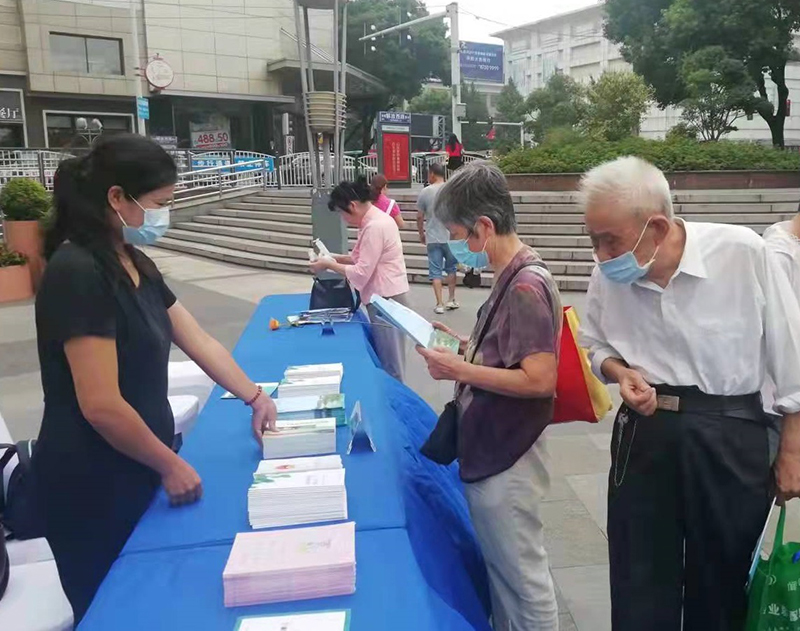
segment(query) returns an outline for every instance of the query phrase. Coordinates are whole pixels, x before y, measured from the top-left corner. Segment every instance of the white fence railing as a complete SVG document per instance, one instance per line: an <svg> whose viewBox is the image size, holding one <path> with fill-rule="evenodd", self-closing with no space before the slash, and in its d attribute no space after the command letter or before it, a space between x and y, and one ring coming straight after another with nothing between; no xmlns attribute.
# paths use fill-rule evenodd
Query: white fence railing
<svg viewBox="0 0 800 631"><path fill-rule="evenodd" d="M311 187L313 182L311 169L313 161L308 151L280 156L279 161L279 172L281 187ZM320 155L318 159L319 164L318 168L321 175L323 188L327 185L335 186L338 182L326 182L326 172L328 179L332 178L333 168L333 159L332 154ZM355 179L359 168L358 159L346 155L343 159L343 178L351 181Z"/></svg>
<svg viewBox="0 0 800 631"><path fill-rule="evenodd" d="M48 190L52 190L53 177L60 161L74 156L70 154L46 150L6 149L0 149L0 188L11 179L24 178L36 180L42 183Z"/></svg>
<svg viewBox="0 0 800 631"><path fill-rule="evenodd" d="M224 193L236 190L259 188L264 189L277 186L277 177L273 159L261 158L252 160L241 161L232 165L228 164L180 173L176 189L176 196L179 201L212 197L222 197Z"/></svg>

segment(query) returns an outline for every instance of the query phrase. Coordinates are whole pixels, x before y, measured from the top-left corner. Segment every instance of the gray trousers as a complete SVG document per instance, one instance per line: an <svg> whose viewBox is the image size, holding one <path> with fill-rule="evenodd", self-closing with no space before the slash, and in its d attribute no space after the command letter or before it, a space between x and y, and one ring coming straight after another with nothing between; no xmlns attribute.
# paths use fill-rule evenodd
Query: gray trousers
<svg viewBox="0 0 800 631"><path fill-rule="evenodd" d="M406 359L406 337L404 333L386 321L372 304L367 304L366 308L372 326L371 328L376 352L386 372L399 381L404 382ZM390 298L405 306L409 306L406 294L401 294Z"/></svg>
<svg viewBox="0 0 800 631"><path fill-rule="evenodd" d="M495 631L558 631L558 613L554 587L544 546L543 524L539 514L539 505L550 488L545 440L542 435L534 444L510 469L479 482L465 484L464 488L474 528L487 566L490 588L493 627Z"/></svg>

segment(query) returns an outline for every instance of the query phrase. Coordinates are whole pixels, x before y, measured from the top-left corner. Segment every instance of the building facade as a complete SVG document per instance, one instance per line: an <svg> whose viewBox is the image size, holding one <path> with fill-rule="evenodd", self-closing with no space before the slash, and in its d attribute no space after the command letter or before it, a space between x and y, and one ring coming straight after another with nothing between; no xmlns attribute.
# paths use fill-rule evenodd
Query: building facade
<svg viewBox="0 0 800 631"><path fill-rule="evenodd" d="M583 9L562 14L543 20L500 31L494 35L504 41L507 80L512 78L524 96L543 86L554 73L563 73L585 84L607 71L627 71L632 69L622 57L618 46L603 36L604 6L602 2ZM800 63L792 62L787 67L787 81L790 91L790 102L799 104L786 119L785 132L787 145L800 145ZM680 109L671 106L663 110L653 105L643 119L640 134L649 138L663 138L668 131L681 121ZM769 128L760 117L756 116L751 121L741 117L735 124L739 130L725 137L731 139L764 142L772 142ZM777 94L776 88L768 82L771 102L775 102Z"/></svg>
<svg viewBox="0 0 800 631"><path fill-rule="evenodd" d="M288 113L299 123L300 78L297 41L292 0L272 0L266 4L257 0L193 0L189 3L175 0L0 0L0 147L35 147L64 148L89 145L98 134L135 131L137 80L149 102L147 132L181 148L212 149L230 148L266 152L281 151L283 143L282 114ZM311 11L309 21L317 89L329 89L332 84L332 13ZM353 100L383 88L375 78L349 67L348 94ZM157 59L160 72L159 89L141 75L152 61ZM295 148L304 148L305 135L297 133Z"/></svg>

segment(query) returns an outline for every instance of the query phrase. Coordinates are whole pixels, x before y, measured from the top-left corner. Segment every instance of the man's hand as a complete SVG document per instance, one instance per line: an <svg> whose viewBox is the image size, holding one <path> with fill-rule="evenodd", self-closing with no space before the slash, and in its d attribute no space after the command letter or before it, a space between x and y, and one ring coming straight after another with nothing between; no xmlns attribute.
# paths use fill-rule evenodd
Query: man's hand
<svg viewBox="0 0 800 631"><path fill-rule="evenodd" d="M782 421L781 430L780 446L774 469L778 499L781 503L800 496L800 413L791 413L785 415Z"/></svg>
<svg viewBox="0 0 800 631"><path fill-rule="evenodd" d="M620 394L623 400L631 409L644 416L650 416L654 414L657 408L657 396L655 388L648 384L639 372L628 368L622 375L619 380L620 390Z"/></svg>
<svg viewBox="0 0 800 631"><path fill-rule="evenodd" d="M262 444L262 436L265 431L276 431L277 409L273 399L264 393L255 400L252 409L252 424L253 434L260 447Z"/></svg>
<svg viewBox="0 0 800 631"><path fill-rule="evenodd" d="M430 375L433 379L438 380L461 381L461 376L462 370L465 365L463 357L445 349L426 349L417 345L416 350L426 361Z"/></svg>
<svg viewBox="0 0 800 631"><path fill-rule="evenodd" d="M426 238L424 233L419 233L419 238L420 242L422 245L426 245Z"/></svg>

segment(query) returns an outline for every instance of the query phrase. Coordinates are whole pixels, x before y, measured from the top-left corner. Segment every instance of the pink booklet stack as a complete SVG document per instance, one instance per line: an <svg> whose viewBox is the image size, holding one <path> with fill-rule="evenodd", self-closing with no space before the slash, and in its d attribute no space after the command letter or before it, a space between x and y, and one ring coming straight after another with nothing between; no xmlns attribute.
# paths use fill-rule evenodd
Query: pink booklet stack
<svg viewBox="0 0 800 631"><path fill-rule="evenodd" d="M266 603L302 600L352 594L355 590L355 522L306 528L237 534L223 574L224 602L226 608Z"/></svg>

